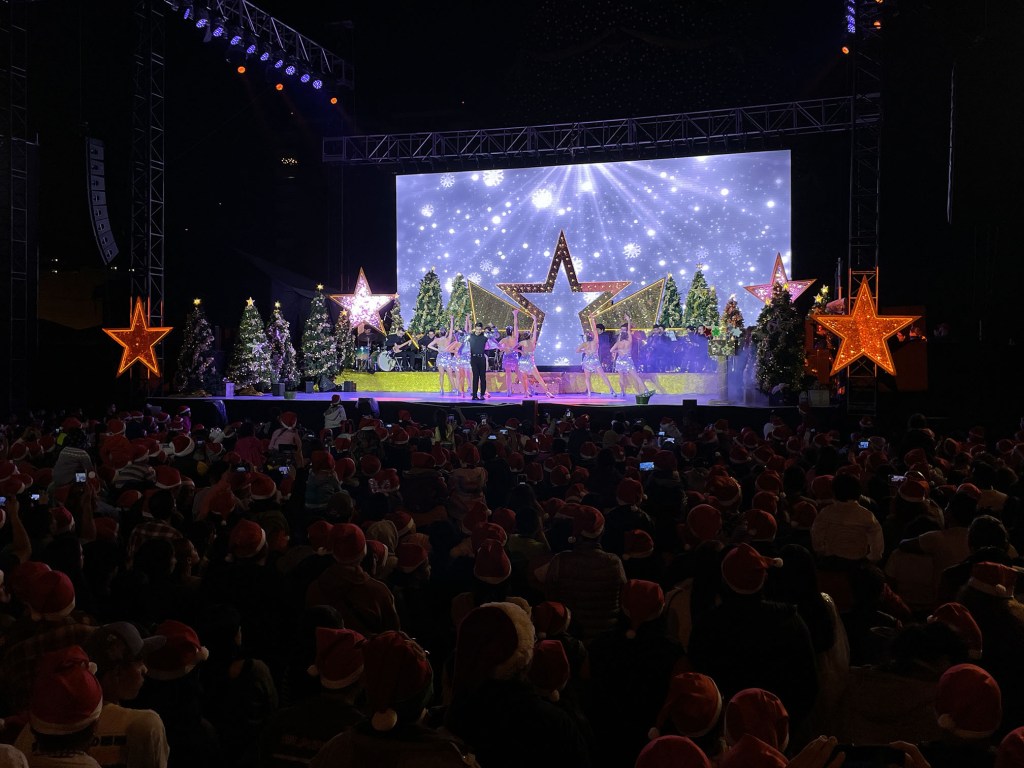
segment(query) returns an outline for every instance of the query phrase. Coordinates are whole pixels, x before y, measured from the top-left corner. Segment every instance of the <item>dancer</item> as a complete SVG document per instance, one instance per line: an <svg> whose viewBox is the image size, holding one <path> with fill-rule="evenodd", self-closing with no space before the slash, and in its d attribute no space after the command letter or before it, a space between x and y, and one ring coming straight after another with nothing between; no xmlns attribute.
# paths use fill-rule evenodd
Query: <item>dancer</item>
<svg viewBox="0 0 1024 768"><path fill-rule="evenodd" d="M519 372L519 365L520 353L518 348L519 340L519 309L515 308L513 312L513 325L506 328L506 335L499 343L499 348L502 353L502 367L505 374L506 386L506 396L511 397L513 380L518 382L524 395L528 392Z"/></svg>
<svg viewBox="0 0 1024 768"><path fill-rule="evenodd" d="M615 390L601 363L599 349L599 331L594 316L589 316L590 330L585 339L577 348L576 352L583 355L582 365L585 376L588 397L592 396L591 377L593 373L599 373L607 386L611 395L615 396Z"/></svg>
<svg viewBox="0 0 1024 768"><path fill-rule="evenodd" d="M638 394L648 394L642 389L643 385L636 373L636 369L631 355L632 339L632 332L629 315L625 315L625 329L620 330L619 337L615 344L611 347L611 351L615 372L619 373L621 396L625 397L627 385L632 383Z"/></svg>
<svg viewBox="0 0 1024 768"><path fill-rule="evenodd" d="M524 332L525 338L517 345L520 352L519 365L519 373L531 396L535 394L533 388L529 386L531 375L548 398L553 397L537 368L534 355L536 347L536 336L530 331ZM537 318L531 315L532 329L537 330Z"/></svg>
<svg viewBox="0 0 1024 768"><path fill-rule="evenodd" d="M469 340L470 332L470 314L465 314L464 329L456 333L456 340L452 345L453 361L457 377L457 387L460 398L465 396L468 390L472 370Z"/></svg>
<svg viewBox="0 0 1024 768"><path fill-rule="evenodd" d="M455 385L453 359L451 353L448 349L454 338L454 316L451 316L448 329L445 334L436 336L428 345L426 349L436 351L437 355L435 365L439 375L439 392L442 397L445 393L444 381L447 374L451 389L454 393Z"/></svg>

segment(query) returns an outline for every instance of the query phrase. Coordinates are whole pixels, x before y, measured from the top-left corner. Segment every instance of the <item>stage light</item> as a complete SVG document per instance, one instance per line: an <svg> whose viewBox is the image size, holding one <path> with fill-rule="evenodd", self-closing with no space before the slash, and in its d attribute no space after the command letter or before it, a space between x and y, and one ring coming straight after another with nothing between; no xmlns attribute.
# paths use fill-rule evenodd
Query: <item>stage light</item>
<svg viewBox="0 0 1024 768"><path fill-rule="evenodd" d="M338 102L338 98L333 96L332 96L329 101L331 105L336 105Z"/></svg>
<svg viewBox="0 0 1024 768"><path fill-rule="evenodd" d="M280 69L285 65L284 51L277 51L271 58L273 65L273 69Z"/></svg>
<svg viewBox="0 0 1024 768"><path fill-rule="evenodd" d="M229 46L239 46L242 44L244 37L242 30L236 27L231 30L229 41Z"/></svg>
<svg viewBox="0 0 1024 768"><path fill-rule="evenodd" d="M236 71L240 74L245 74L247 68L243 65L239 65Z"/></svg>
<svg viewBox="0 0 1024 768"><path fill-rule="evenodd" d="M245 55L250 56L256 54L258 47L257 41L251 35L247 34L245 37Z"/></svg>
<svg viewBox="0 0 1024 768"><path fill-rule="evenodd" d="M281 83L277 83L275 86L275 90L279 91L283 91L284 87L285 86Z"/></svg>
<svg viewBox="0 0 1024 768"><path fill-rule="evenodd" d="M845 45L841 47L841 51L844 55L848 55L850 52L850 48Z"/></svg>
<svg viewBox="0 0 1024 768"><path fill-rule="evenodd" d="M216 38L220 38L224 36L226 32L226 21L222 18L216 18L212 24L212 36Z"/></svg>
<svg viewBox="0 0 1024 768"><path fill-rule="evenodd" d="M318 78L314 78L311 83L312 87L316 90L320 90L323 85L322 79Z"/></svg>
<svg viewBox="0 0 1024 768"><path fill-rule="evenodd" d="M300 82L305 84L306 83L310 82L311 78L310 74L304 72L300 77Z"/></svg>
<svg viewBox="0 0 1024 768"><path fill-rule="evenodd" d="M873 22L873 27L876 29L880 29L882 25L880 21L877 20Z"/></svg>
<svg viewBox="0 0 1024 768"><path fill-rule="evenodd" d="M269 51L264 50L260 53L259 57L259 61L263 62L267 62L272 57Z"/></svg>
<svg viewBox="0 0 1024 768"><path fill-rule="evenodd" d="M287 64L284 69L284 71L287 76L294 76L297 71L297 66L294 60L289 60Z"/></svg>
<svg viewBox="0 0 1024 768"><path fill-rule="evenodd" d="M196 28L201 29L207 28L209 25L209 13L207 9L201 8L195 10L195 24Z"/></svg>
<svg viewBox="0 0 1024 768"><path fill-rule="evenodd" d="M181 5L182 16L184 20L189 21L194 20L194 14L193 3L189 0L185 0Z"/></svg>

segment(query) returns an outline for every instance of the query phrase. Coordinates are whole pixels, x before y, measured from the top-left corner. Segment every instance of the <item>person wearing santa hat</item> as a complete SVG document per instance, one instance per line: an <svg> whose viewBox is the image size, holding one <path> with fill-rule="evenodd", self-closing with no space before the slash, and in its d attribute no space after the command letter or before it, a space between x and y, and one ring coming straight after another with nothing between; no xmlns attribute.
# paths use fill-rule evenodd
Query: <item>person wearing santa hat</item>
<svg viewBox="0 0 1024 768"><path fill-rule="evenodd" d="M268 447L270 451L290 451L293 457L292 461L295 467L302 468L305 464L302 448L302 440L298 430L298 416L294 412L288 411L281 414L278 420L279 427L272 433Z"/></svg>

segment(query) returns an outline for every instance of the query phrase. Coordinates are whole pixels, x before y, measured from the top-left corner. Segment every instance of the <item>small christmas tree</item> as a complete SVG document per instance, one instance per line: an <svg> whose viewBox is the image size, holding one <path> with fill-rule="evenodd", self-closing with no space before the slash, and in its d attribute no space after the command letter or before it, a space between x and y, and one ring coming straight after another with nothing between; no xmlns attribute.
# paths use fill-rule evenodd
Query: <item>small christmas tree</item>
<svg viewBox="0 0 1024 768"><path fill-rule="evenodd" d="M698 265L689 289L684 306L683 319L683 326L696 326L703 325L710 328L716 325L718 321L717 296L709 286L702 271L703 267Z"/></svg>
<svg viewBox="0 0 1024 768"><path fill-rule="evenodd" d="M239 386L265 391L269 389L272 372L269 348L264 330L263 321L253 301L250 297L244 310L234 348L233 358L228 375L229 379Z"/></svg>
<svg viewBox="0 0 1024 768"><path fill-rule="evenodd" d="M808 313L813 315L827 312L829 303L831 299L829 293L829 287L824 284L815 296L813 304Z"/></svg>
<svg viewBox="0 0 1024 768"><path fill-rule="evenodd" d="M305 324L302 340L301 374L304 379L318 381L323 377L333 375L337 368L337 359L336 344L323 290L323 285L319 285L311 303L310 312Z"/></svg>
<svg viewBox="0 0 1024 768"><path fill-rule="evenodd" d="M732 294L729 298L721 316L721 327L728 332L736 330L743 331L745 327L742 313L738 306L736 295Z"/></svg>
<svg viewBox="0 0 1024 768"><path fill-rule="evenodd" d="M289 322L283 316L280 309L280 302L275 302L275 308L265 331L269 349L272 374L272 382L283 383L287 389L296 389L299 379L296 363L296 353L292 340Z"/></svg>
<svg viewBox="0 0 1024 768"><path fill-rule="evenodd" d="M401 306L400 297L396 294L392 307L388 313L388 326L391 334L402 334L405 330L405 323L401 313Z"/></svg>
<svg viewBox="0 0 1024 768"><path fill-rule="evenodd" d="M679 291L672 275L669 274L665 284L661 312L658 323L668 328L680 328L685 326Z"/></svg>
<svg viewBox="0 0 1024 768"><path fill-rule="evenodd" d="M465 279L461 273L457 273L453 283L452 289L445 315L454 317L457 326L461 326L466 315L470 313L470 300L468 286Z"/></svg>
<svg viewBox="0 0 1024 768"><path fill-rule="evenodd" d="M428 331L447 325L447 316L443 307L440 281L433 267L421 280L412 322L409 329L411 333L418 336Z"/></svg>
<svg viewBox="0 0 1024 768"><path fill-rule="evenodd" d="M804 332L802 319L792 302L788 290L781 284L774 284L771 301L762 310L753 333L753 339L756 346L756 365L755 378L759 389L767 395L786 391L795 393L800 390L804 369Z"/></svg>
<svg viewBox="0 0 1024 768"><path fill-rule="evenodd" d="M185 393L212 392L216 379L216 371L212 351L214 339L209 323L201 306L201 300L196 298L186 320L183 343L179 354L177 370L173 382L175 391Z"/></svg>
<svg viewBox="0 0 1024 768"><path fill-rule="evenodd" d="M343 309L340 313L335 328L335 340L337 360L336 372L340 372L346 368L354 368L355 360L355 337L352 331L348 313Z"/></svg>

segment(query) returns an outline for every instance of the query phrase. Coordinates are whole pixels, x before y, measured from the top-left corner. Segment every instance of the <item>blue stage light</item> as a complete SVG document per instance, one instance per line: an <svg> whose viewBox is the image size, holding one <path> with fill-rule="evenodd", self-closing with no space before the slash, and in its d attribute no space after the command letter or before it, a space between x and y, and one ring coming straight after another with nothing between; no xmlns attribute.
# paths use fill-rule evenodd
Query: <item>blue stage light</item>
<svg viewBox="0 0 1024 768"><path fill-rule="evenodd" d="M264 51L260 53L259 60L262 62L266 62L270 60L271 55L269 51Z"/></svg>
<svg viewBox="0 0 1024 768"><path fill-rule="evenodd" d="M299 78L301 83L307 83L311 80L311 75L308 73L303 73Z"/></svg>
<svg viewBox="0 0 1024 768"><path fill-rule="evenodd" d="M212 37L219 38L223 37L226 32L226 22L222 19L217 19L212 26Z"/></svg>
<svg viewBox="0 0 1024 768"><path fill-rule="evenodd" d="M250 56L256 53L258 47L255 42L250 42L245 49L246 56ZM267 58L269 58L269 54L266 54Z"/></svg>
<svg viewBox="0 0 1024 768"><path fill-rule="evenodd" d="M285 60L283 52L278 52L273 55L272 59L273 63L273 67L276 69L280 69L285 65Z"/></svg>
<svg viewBox="0 0 1024 768"><path fill-rule="evenodd" d="M314 89L319 90L323 87L323 83L322 79L318 78L314 78L311 84Z"/></svg>
<svg viewBox="0 0 1024 768"><path fill-rule="evenodd" d="M293 64L288 64L284 70L286 75L292 76L297 72L297 67Z"/></svg>
<svg viewBox="0 0 1024 768"><path fill-rule="evenodd" d="M183 19L187 21L193 19L193 8L190 6L185 6L183 12Z"/></svg>
<svg viewBox="0 0 1024 768"><path fill-rule="evenodd" d="M243 38L242 32L235 30L237 31L233 32L229 40L229 46L237 46L241 45Z"/></svg>

